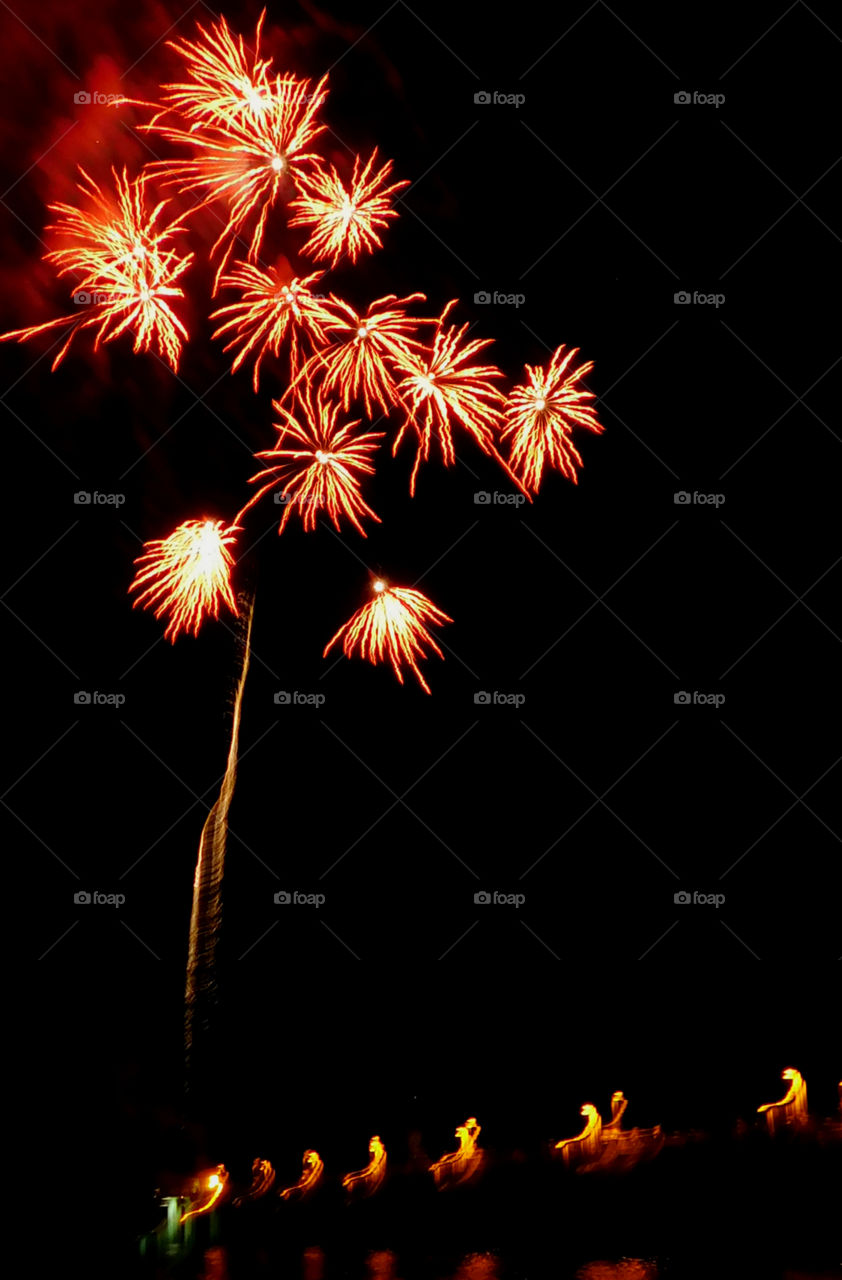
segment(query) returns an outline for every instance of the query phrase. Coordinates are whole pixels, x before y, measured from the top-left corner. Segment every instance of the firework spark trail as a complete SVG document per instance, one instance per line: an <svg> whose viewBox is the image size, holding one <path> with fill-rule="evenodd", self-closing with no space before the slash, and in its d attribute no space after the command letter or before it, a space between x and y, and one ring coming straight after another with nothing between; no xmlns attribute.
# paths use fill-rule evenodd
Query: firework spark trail
<svg viewBox="0 0 842 1280"><path fill-rule="evenodd" d="M444 308L431 346L418 353L412 352L398 359L398 364L405 375L398 385L405 411L405 419L394 441L393 455L410 427L415 432L418 446L410 481L410 493L414 497L417 474L421 461L428 461L434 435L438 438L444 466L451 467L456 459L450 420L460 423L486 455L494 457L530 502L531 497L516 474L498 451L495 441L502 419L501 407L506 400L492 381L504 376L496 366L466 364L470 359L491 344L491 339L464 341L469 325L443 327L445 320L458 300L454 299Z"/></svg>
<svg viewBox="0 0 842 1280"><path fill-rule="evenodd" d="M427 300L424 294L416 293L403 298L391 294L373 301L364 314L358 312L348 303L331 293L325 304L329 319L324 324L328 345L316 351L300 372L300 380L311 380L320 374L326 391L339 396L345 409L349 410L353 401L362 401L369 417L374 416L376 406L385 414L401 403L394 374L401 364L424 351L424 346L414 335L420 325L439 324L436 318L413 318L405 313L410 303ZM285 395L294 393L298 382L292 381Z"/></svg>
<svg viewBox="0 0 842 1280"><path fill-rule="evenodd" d="M578 353L578 347L565 352L563 344L553 354L545 370L539 366L525 366L528 382L513 388L505 405L505 423L500 440L510 440L510 464L519 475L525 487L538 493L545 466L555 468L574 483L578 482L576 467L584 465L572 438L573 426L579 426L598 434L605 430L597 418L595 406L586 403L595 396L576 385L594 368L591 361L568 373L569 366Z"/></svg>
<svg viewBox="0 0 842 1280"><path fill-rule="evenodd" d="M155 132L173 144L190 147L192 158L155 160L148 167L165 186L177 186L181 192L199 192L203 196L194 207L193 213L218 200L228 201L228 219L211 249L211 258L223 249L214 282L214 294L226 269L237 237L252 223L248 254L249 262L257 261L269 213L288 181L294 178L304 164L320 158L307 148L326 126L317 122L315 116L327 96L325 75L313 89L309 80L277 76L270 87L265 110L245 115L235 112L215 123L194 123L188 130L151 121L140 129Z"/></svg>
<svg viewBox="0 0 842 1280"><path fill-rule="evenodd" d="M196 1080L202 1064L196 1062L209 1036L211 1012L217 995L216 958L222 912L222 891L228 831L228 816L236 784L242 702L251 656L250 644L253 616L253 596L241 597L240 672L234 697L231 732L226 768L218 797L208 814L201 835L194 878L185 997L185 1048L189 1084Z"/></svg>
<svg viewBox="0 0 842 1280"><path fill-rule="evenodd" d="M389 220L399 216L392 207L391 196L409 184L407 179L386 186L392 170L392 162L388 161L372 174L378 152L376 147L362 170L360 156L355 156L350 185L346 187L335 167L325 163L318 164L311 170L301 170L295 176L296 187L301 194L288 205L293 214L288 226L311 226L315 228L301 251L319 261L329 259L331 268L346 254L354 264L360 256L383 245L378 232L387 229Z"/></svg>
<svg viewBox="0 0 842 1280"><path fill-rule="evenodd" d="M440 657L444 656L424 623L440 624L454 621L420 592L413 589L391 588L380 579L373 583L374 598L364 605L336 633L325 648L324 657L340 638L346 658L356 654L375 665L386 660L390 661L399 682L403 684L403 664L410 667L424 690L429 694L430 690L417 664L417 659L429 657L423 646L427 645Z"/></svg>
<svg viewBox="0 0 842 1280"><path fill-rule="evenodd" d="M370 1159L368 1165L362 1170L345 1175L342 1180L342 1186L350 1194L369 1196L378 1190L385 1177L387 1162L387 1153L378 1134L371 1138L369 1145Z"/></svg>
<svg viewBox="0 0 842 1280"><path fill-rule="evenodd" d="M237 541L238 523L226 527L222 520L194 519L182 523L168 538L144 542L145 553L134 562L141 567L130 585L129 591L144 589L136 598L133 607L154 608L156 618L169 615L165 636L173 642L182 631L196 635L207 615L218 617L220 608L224 603L236 616L237 608L230 581L234 561L229 547Z"/></svg>
<svg viewBox="0 0 842 1280"><path fill-rule="evenodd" d="M234 38L223 15L208 31L197 23L200 39L166 42L184 61L186 74L191 78L186 82L161 86L166 106L157 118L172 109L191 122L202 124L215 123L224 127L228 120L259 115L267 109L271 100L272 86L270 77L271 59L261 59L259 55L263 24L266 16L265 8L258 19L255 36L255 54L248 56L242 35Z"/></svg>
<svg viewBox="0 0 842 1280"><path fill-rule="evenodd" d="M184 290L175 284L193 260L192 252L182 256L171 244L175 236L186 229L178 223L157 225L168 200L159 201L150 212L147 206L146 177L130 178L125 170L121 174L112 169L116 196L106 195L84 170L77 187L93 206L90 211L63 204L48 206L62 218L47 229L71 242L43 256L57 267L59 277L80 272L73 299L87 310L1 335L0 341L16 339L19 343L43 332L69 325L71 330L54 359L52 369L56 369L68 351L76 334L88 328L97 329L93 350L130 330L134 337L134 352L155 350L177 371L182 344L190 336L167 300L184 297Z"/></svg>
<svg viewBox="0 0 842 1280"><path fill-rule="evenodd" d="M240 345L231 369L234 373L251 354L257 352L253 373L253 387L258 390L261 363L267 353L278 357L283 343L288 337L290 369L294 378L303 357L302 346L314 347L326 341L326 326L332 317L321 299L313 294L310 286L322 277L323 272L317 271L306 277L285 282L276 270L264 271L255 266L241 262L235 264L230 273L220 278L220 287L241 289L241 299L211 312L211 319L229 318L212 335L217 338L233 333L223 351L228 351Z"/></svg>
<svg viewBox="0 0 842 1280"><path fill-rule="evenodd" d="M259 452L255 457L278 460L251 478L251 483L258 483L270 477L237 515L237 521L271 489L282 486L286 504L278 531L282 533L294 509L299 510L305 531L314 531L319 514L324 510L339 531L341 515L347 517L363 536L367 536L359 517L368 517L380 523L379 516L362 500L358 476L375 474L368 457L378 448L384 433L352 434L360 420L339 423L340 406L324 397L322 389L308 386L297 400L293 413L276 400L272 403L283 421L278 425L279 439L276 449ZM289 437L304 448L281 448Z"/></svg>
<svg viewBox="0 0 842 1280"><path fill-rule="evenodd" d="M309 1196L318 1186L324 1173L324 1164L316 1150L308 1150L303 1153L302 1172L298 1182L292 1186L279 1192L280 1199L287 1201L303 1199Z"/></svg>

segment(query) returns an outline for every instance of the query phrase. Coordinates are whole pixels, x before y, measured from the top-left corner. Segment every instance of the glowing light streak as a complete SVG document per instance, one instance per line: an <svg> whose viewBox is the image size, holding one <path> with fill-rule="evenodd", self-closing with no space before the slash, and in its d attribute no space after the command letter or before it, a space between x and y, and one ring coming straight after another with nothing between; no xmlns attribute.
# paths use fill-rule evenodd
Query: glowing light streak
<svg viewBox="0 0 842 1280"><path fill-rule="evenodd" d="M525 487L535 493L539 491L545 467L555 468L573 482L577 484L577 467L582 467L582 458L572 440L573 426L579 426L598 434L604 430L597 417L595 408L586 402L595 398L593 394L576 385L594 366L591 361L569 372L569 366L578 352L578 348L567 351L561 346L553 354L546 368L525 366L528 382L513 389L505 404L505 425L500 439L510 442L510 464L520 477Z"/></svg>
<svg viewBox="0 0 842 1280"><path fill-rule="evenodd" d="M313 226L314 230L301 251L319 261L328 260L333 268L345 254L355 263L360 256L383 246L379 234L397 214L391 207L391 196L409 184L406 180L387 185L393 164L390 160L372 174L377 155L376 147L365 166L361 168L361 157L355 157L350 184L346 187L335 167L324 163L317 164L312 170L303 170L296 174L296 185L301 194L288 206L294 213L288 226Z"/></svg>
<svg viewBox="0 0 842 1280"><path fill-rule="evenodd" d="M237 541L238 525L226 526L222 520L192 519L183 523L167 538L144 543L145 553L134 561L140 568L128 591L143 589L134 601L134 607L154 608L155 618L169 615L165 635L172 643L182 631L196 635L207 615L217 618L223 604L236 615L237 608L231 585L231 573L234 561L229 547Z"/></svg>
<svg viewBox="0 0 842 1280"><path fill-rule="evenodd" d="M380 579L373 583L374 598L364 605L336 633L325 648L324 657L341 638L343 651L346 657L357 655L374 664L389 660L399 681L403 683L403 665L409 666L428 695L430 690L417 664L419 659L426 658L425 645L442 658L442 652L427 629L426 623L440 624L453 621L417 590L390 587Z"/></svg>

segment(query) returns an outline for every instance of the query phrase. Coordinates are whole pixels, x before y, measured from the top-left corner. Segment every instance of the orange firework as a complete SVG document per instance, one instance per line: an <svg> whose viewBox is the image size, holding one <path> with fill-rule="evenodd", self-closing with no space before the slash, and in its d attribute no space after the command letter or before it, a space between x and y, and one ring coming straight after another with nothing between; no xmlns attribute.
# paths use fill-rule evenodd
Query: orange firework
<svg viewBox="0 0 842 1280"><path fill-rule="evenodd" d="M324 650L324 657L341 637L344 655L349 658L355 654L375 664L389 659L399 682L403 683L402 666L407 665L412 669L423 689L429 694L430 690L417 664L417 659L429 657L423 646L427 645L440 657L444 656L427 628L426 623L442 624L453 620L417 590L390 587L380 579L373 583L374 598L357 611L335 634Z"/></svg>
<svg viewBox="0 0 842 1280"><path fill-rule="evenodd" d="M149 167L168 185L177 185L182 192L200 192L203 197L196 207L202 208L221 198L228 203L228 218L211 251L212 257L224 246L215 281L215 290L238 237L252 223L248 254L249 261L255 261L260 249L268 214L288 180L303 162L318 158L306 148L326 126L316 123L315 116L326 97L326 75L312 89L310 81L288 76L276 76L262 96L265 108L245 114L237 109L215 117L213 123L195 123L187 130L156 123L158 118L141 128L159 133L169 141L192 149L192 158L154 161Z"/></svg>
<svg viewBox="0 0 842 1280"><path fill-rule="evenodd" d="M605 429L598 420L594 406L587 403L595 395L575 385L594 367L591 361L568 373L568 369L579 348L566 351L562 344L553 354L546 368L525 366L528 382L513 389L508 398L505 409L506 423L500 439L511 438L510 463L528 489L538 493L545 466L553 467L575 483L577 479L576 467L582 465L582 459L572 440L573 426L580 426L599 434Z"/></svg>
<svg viewBox="0 0 842 1280"><path fill-rule="evenodd" d="M223 287L242 289L241 301L223 307L212 313L211 319L230 317L212 336L220 337L233 331L234 335L225 348L226 352L239 344L240 348L232 365L232 371L236 371L253 351L258 352L253 371L253 387L258 390L260 365L267 352L277 357L284 339L289 335L290 365L293 375L297 370L301 354L301 340L311 347L326 342L324 326L332 317L320 300L309 288L324 273L316 272L302 279L293 279L286 284L276 269L265 271L245 263L236 263L231 272L219 281Z"/></svg>
<svg viewBox="0 0 842 1280"><path fill-rule="evenodd" d="M330 317L325 326L330 345L315 354L301 373L305 380L321 369L325 389L340 396L347 410L353 400L362 400L368 415L373 417L375 405L386 413L400 401L392 371L415 354L424 351L423 345L413 336L420 324L437 324L435 319L414 319L405 314L409 303L426 300L424 294L416 293L404 298L389 295L371 303L365 315L358 314L352 306L331 294L325 305Z"/></svg>
<svg viewBox="0 0 842 1280"><path fill-rule="evenodd" d="M397 364L405 374L398 386L406 411L406 417L394 441L393 454L410 426L416 432L418 447L410 482L410 493L414 495L419 462L428 460L433 433L437 435L445 467L453 465L455 456L450 420L460 422L486 455L494 457L524 492L522 484L498 452L494 439L502 418L500 406L506 401L491 381L503 376L496 366L468 364L469 359L491 344L491 340L463 341L469 325L443 327L443 323L457 300L452 300L445 308L439 320L432 346L400 357Z"/></svg>
<svg viewBox="0 0 842 1280"><path fill-rule="evenodd" d="M359 517L368 517L380 523L379 518L361 497L358 477L375 473L369 458L379 445L384 433L353 434L360 421L339 423L340 405L325 398L321 388L314 390L308 386L296 403L294 415L277 401L273 402L282 419L278 448L257 453L258 458L272 459L274 464L252 477L251 482L258 483L270 477L238 515L237 520L269 490L280 486L284 509L279 528L281 534L295 508L300 512L305 531L314 531L319 512L325 511L336 528L340 529L340 516L345 515L362 535L366 536ZM281 448L289 437L301 447Z"/></svg>
<svg viewBox="0 0 842 1280"><path fill-rule="evenodd" d="M347 254L354 263L361 254L383 245L377 232L386 228L390 219L398 216L391 206L390 196L410 184L405 180L386 186L392 170L392 162L388 161L372 175L372 168L377 157L377 147L360 172L361 157L355 157L350 185L347 189L333 165L319 164L312 172L302 171L296 175L296 184L302 195L289 204L295 215L289 222L289 226L314 226L314 230L302 251L318 260L330 259L330 267L335 267L340 258Z"/></svg>
<svg viewBox="0 0 842 1280"><path fill-rule="evenodd" d="M262 28L265 17L265 9L257 22L254 56L248 56L242 37L233 38L224 16L207 31L197 23L200 40L168 41L167 45L181 55L185 63L189 82L162 86L167 106L192 122L225 124L230 120L258 114L266 110L271 97L272 87L268 73L272 61L259 58Z"/></svg>
<svg viewBox="0 0 842 1280"><path fill-rule="evenodd" d="M144 543L145 553L135 561L138 566L147 566L138 572L128 590L144 589L134 602L135 607L153 608L157 619L167 613L169 620L164 635L173 642L182 630L196 635L206 616L218 617L220 605L225 604L236 616L237 608L231 585L233 558L229 548L236 540L238 525L226 526L222 520L193 519L182 523L168 538Z"/></svg>
<svg viewBox="0 0 842 1280"><path fill-rule="evenodd" d="M73 297L78 307L86 310L0 336L0 340L25 340L41 332L70 325L70 331L52 364L54 370L67 352L77 331L96 328L94 349L130 330L134 336L134 352L155 349L176 371L186 329L171 307L168 300L185 296L176 282L192 261L192 252L182 256L170 243L184 228L174 223L158 226L158 221L168 202L162 200L150 212L147 207L145 176L130 178L113 170L116 195L106 195L82 169L82 181L77 186L94 207L87 211L63 204L52 205L50 210L62 214L60 221L48 228L71 242L45 255L46 260L57 264L59 276L81 272Z"/></svg>

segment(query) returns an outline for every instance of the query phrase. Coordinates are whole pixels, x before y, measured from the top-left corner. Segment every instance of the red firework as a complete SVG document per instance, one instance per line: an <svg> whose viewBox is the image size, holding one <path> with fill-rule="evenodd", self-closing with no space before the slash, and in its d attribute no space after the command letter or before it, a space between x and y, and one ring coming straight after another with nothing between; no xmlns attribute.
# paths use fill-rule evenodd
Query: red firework
<svg viewBox="0 0 842 1280"><path fill-rule="evenodd" d="M376 405L384 414L401 402L393 374L400 365L425 348L414 336L419 326L438 323L435 319L412 318L406 314L407 305L417 301L425 301L425 295L417 293L404 298L389 295L372 302L365 314L358 313L351 305L331 294L325 306L330 316L324 327L330 344L313 355L302 373L302 379L312 379L320 372L326 390L340 397L347 411L353 401L362 401L369 417L374 415Z"/></svg>
<svg viewBox="0 0 842 1280"><path fill-rule="evenodd" d="M130 178L125 170L120 174L113 170L114 193L106 195L83 169L82 180L77 186L93 207L85 210L61 203L48 207L61 215L60 220L47 229L70 242L44 256L58 267L58 276L79 273L73 300L84 311L0 336L0 340L25 340L41 332L70 325L70 332L52 363L53 370L60 364L78 331L96 328L94 349L130 330L134 337L134 352L155 350L176 370L187 331L169 303L185 294L176 282L191 263L194 254L181 255L171 244L185 228L175 223L157 225L168 201L160 201L150 210L148 206L145 177Z"/></svg>
<svg viewBox="0 0 842 1280"><path fill-rule="evenodd" d="M196 122L187 129L157 123L158 117L141 129L156 132L172 143L189 147L193 153L190 158L154 161L149 167L165 185L176 185L181 192L198 192L202 197L195 208L203 208L220 199L227 203L228 218L210 252L213 258L222 247L222 255L215 278L215 291L237 241L252 226L247 252L250 263L257 260L269 213L290 178L305 163L319 158L307 148L325 127L314 119L326 96L326 75L313 88L310 81L276 75L263 96L266 105L256 112L229 111L227 115L213 116L213 123Z"/></svg>
<svg viewBox="0 0 842 1280"><path fill-rule="evenodd" d="M258 115L270 107L273 85L269 73L272 61L259 58L262 29L266 14L264 9L258 21L255 36L255 53L251 55L247 52L242 35L234 38L223 15L208 31L197 23L200 39L193 41L168 41L167 45L182 57L189 80L184 83L162 85L167 110L174 110L192 123L215 124L224 128L231 119L240 119Z"/></svg>
<svg viewBox="0 0 842 1280"><path fill-rule="evenodd" d="M503 376L497 366L469 364L470 359L491 344L491 339L464 341L469 325L442 327L457 299L444 308L431 346L402 356L397 363L405 375L397 386L407 414L394 442L394 454L409 427L415 432L418 446L410 481L410 493L414 496L417 473L422 460L428 461L433 437L438 439L444 465L451 467L456 459L450 422L458 422L486 454L495 458L524 493L523 485L499 453L494 439L502 420L501 407L506 401L492 381Z"/></svg>
<svg viewBox="0 0 842 1280"><path fill-rule="evenodd" d="M582 459L572 440L573 426L579 426L598 434L605 430L596 415L595 406L586 403L595 396L577 385L594 367L591 361L568 373L568 368L578 352L578 348L566 352L563 344L553 354L545 370L539 366L525 366L528 382L513 389L508 398L505 410L506 423L500 439L510 439L510 464L520 477L525 487L538 493L545 465L554 468L577 484L577 466L582 466Z"/></svg>
<svg viewBox="0 0 842 1280"><path fill-rule="evenodd" d="M273 460L273 465L252 476L251 483L264 483L239 515L237 520L270 489L279 489L284 508L279 528L282 533L293 511L300 513L305 531L314 531L319 513L324 511L339 530L341 516L346 517L362 535L366 535L359 518L367 517L380 523L379 517L362 499L358 477L375 474L369 458L379 445L384 433L353 434L360 421L340 422L340 405L325 398L322 389L307 386L290 413L278 400L273 403L282 420L277 429L280 433L277 448L257 453L257 458ZM300 447L283 447L289 438Z"/></svg>
<svg viewBox="0 0 842 1280"><path fill-rule="evenodd" d="M233 331L234 335L224 348L226 352L239 345L239 350L233 362L232 371L236 371L251 354L257 352L253 373L253 386L257 392L261 362L268 352L277 358L284 340L289 337L290 367L294 377L299 365L302 342L312 348L326 341L325 325L331 320L331 314L309 287L324 273L316 272L302 279L293 279L287 283L275 269L265 271L245 263L236 263L231 272L220 280L221 286L242 289L241 301L223 307L212 313L211 319L230 317L214 332L215 339Z"/></svg>
<svg viewBox="0 0 842 1280"><path fill-rule="evenodd" d="M378 231L387 228L389 220L398 216L392 208L391 195L410 184L405 180L386 185L391 174L392 162L388 160L377 172L371 172L377 156L376 147L366 164L360 171L361 158L355 157L350 186L346 187L334 166L320 163L311 171L302 171L296 175L296 184L302 196L290 202L290 210L295 212L289 226L313 226L314 230L302 251L319 261L328 259L332 268L346 254L355 263L360 255L383 246Z"/></svg>
<svg viewBox="0 0 842 1280"><path fill-rule="evenodd" d="M227 527L222 520L192 519L183 523L165 539L144 543L145 553L134 562L141 568L130 586L130 591L143 589L133 605L154 609L155 617L169 616L165 636L173 642L182 631L196 635L207 615L217 618L223 604L236 615L237 608L231 585L231 574L234 562L230 549L240 528L235 524Z"/></svg>
<svg viewBox="0 0 842 1280"><path fill-rule="evenodd" d="M418 660L427 658L426 645L441 658L442 652L427 628L427 623L439 624L453 622L451 618L438 608L422 593L416 590L390 587L380 579L373 583L374 598L357 611L336 633L325 648L324 657L341 638L343 651L346 657L357 655L374 664L389 660L399 682L403 683L403 666L410 667L424 690L429 694L430 690L417 664Z"/></svg>

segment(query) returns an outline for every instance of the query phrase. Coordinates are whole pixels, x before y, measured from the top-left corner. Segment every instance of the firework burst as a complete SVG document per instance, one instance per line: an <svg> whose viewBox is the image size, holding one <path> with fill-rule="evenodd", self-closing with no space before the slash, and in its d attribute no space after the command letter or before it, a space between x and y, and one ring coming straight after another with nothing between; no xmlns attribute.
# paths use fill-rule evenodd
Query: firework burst
<svg viewBox="0 0 842 1280"><path fill-rule="evenodd" d="M456 299L444 308L431 346L399 358L398 365L405 375L397 386L407 415L394 441L393 454L410 428L415 432L418 446L410 481L410 492L414 497L417 474L421 461L428 461L433 437L438 438L444 466L452 466L456 458L450 422L456 421L468 432L484 453L495 458L523 492L523 485L499 453L494 439L502 420L501 407L506 401L492 380L503 377L497 366L470 364L470 360L491 344L491 339L464 341L469 325L442 327Z"/></svg>
<svg viewBox="0 0 842 1280"><path fill-rule="evenodd" d="M231 585L231 574L234 562L230 549L239 530L237 525L226 526L221 520L193 519L183 523L166 539L144 543L145 553L134 562L141 567L128 590L142 590L133 605L154 609L155 617L169 615L165 635L172 643L182 631L196 635L207 615L218 618L220 606L224 603L236 616L238 611Z"/></svg>
<svg viewBox="0 0 842 1280"><path fill-rule="evenodd" d="M269 212L302 164L319 158L306 148L326 127L316 122L316 114L327 96L325 75L313 89L309 80L277 76L260 95L265 105L260 111L231 111L226 115L215 116L212 123L195 122L188 130L159 123L157 118L140 128L156 132L172 143L189 147L193 153L190 158L154 161L149 167L165 185L176 185L181 192L198 192L201 197L194 209L201 209L220 199L227 202L229 216L211 251L212 258L222 249L214 285L216 291L237 240L251 228L247 258L254 263L260 250Z"/></svg>
<svg viewBox="0 0 842 1280"><path fill-rule="evenodd" d="M284 282L276 270L265 271L245 263L236 263L231 272L220 280L221 286L242 289L241 301L223 307L212 313L211 319L229 318L212 335L219 338L233 331L234 335L224 348L226 352L239 345L239 350L233 362L232 371L236 371L253 352L257 352L253 373L253 387L258 391L260 366L267 352L277 357L285 339L289 337L290 368L294 376L298 368L304 343L311 348L326 341L325 325L331 318L331 314L309 288L324 273L316 272L304 278Z"/></svg>
<svg viewBox="0 0 842 1280"><path fill-rule="evenodd" d="M302 194L288 206L294 213L288 226L311 226L315 228L301 251L319 261L329 259L331 268L346 254L354 264L360 255L383 245L378 232L387 228L389 220L398 216L392 208L391 196L409 184L404 180L386 186L392 170L392 162L388 161L379 169L371 173L378 153L376 147L365 166L360 170L361 157L355 157L350 184L347 188L333 165L319 164L311 171L302 171L296 175L296 186Z"/></svg>
<svg viewBox="0 0 842 1280"><path fill-rule="evenodd" d="M367 517L380 523L379 518L361 497L359 477L375 473L369 457L379 446L383 433L353 434L360 421L340 422L340 405L324 397L322 389L308 386L297 400L294 414L277 401L273 402L282 420L277 429L280 433L277 448L256 454L258 458L271 459L274 464L252 477L251 483L264 483L239 515L237 520L269 490L281 486L284 497L284 510L278 531L282 533L294 509L299 511L305 531L314 531L319 513L325 511L338 531L342 515L346 517L362 535L366 535L359 519ZM289 439L300 447L283 447Z"/></svg>
<svg viewBox="0 0 842 1280"><path fill-rule="evenodd" d="M181 255L172 245L175 237L185 229L176 223L158 224L168 201L160 201L149 211L145 177L132 178L113 170L115 193L106 195L82 169L82 181L76 185L92 206L88 211L61 203L49 207L62 217L47 229L70 241L45 255L45 259L57 265L59 277L79 272L74 297L77 313L2 335L0 339L24 341L36 334L69 325L71 330L52 363L53 371L60 364L78 331L96 329L94 349L130 330L134 334L134 352L155 350L176 370L187 331L169 303L185 294L176 282L191 263L194 254Z"/></svg>
<svg viewBox="0 0 842 1280"><path fill-rule="evenodd" d="M582 459L572 440L573 426L580 426L598 434L604 430L596 415L595 407L587 403L594 395L576 385L594 367L591 361L567 372L579 349L566 351L562 344L553 354L546 368L525 366L528 381L512 390L505 406L505 425L501 437L510 441L510 464L519 475L525 487L535 493L539 491L545 465L556 469L573 482L577 484L577 466L582 467Z"/></svg>
<svg viewBox="0 0 842 1280"><path fill-rule="evenodd" d="M418 660L427 658L426 645L439 656L443 654L427 628L426 623L438 624L452 622L451 618L438 608L424 595L416 590L390 587L380 579L373 583L374 597L363 606L336 633L325 648L324 657L341 638L343 651L346 657L357 655L374 664L389 660L399 682L403 684L403 665L410 667L424 690L429 694L430 690L417 664Z"/></svg>
<svg viewBox="0 0 842 1280"><path fill-rule="evenodd" d="M376 405L384 414L401 402L393 373L404 362L424 350L423 344L413 336L420 325L438 323L435 319L412 318L406 315L407 305L417 301L425 301L425 295L417 293L401 299L392 294L372 302L365 314L360 314L348 303L332 295L325 305L329 315L325 328L329 344L314 354L302 372L302 378L310 378L320 371L325 389L340 397L347 411L354 400L361 400L369 417L374 415Z"/></svg>
<svg viewBox="0 0 842 1280"><path fill-rule="evenodd" d="M234 38L224 16L208 30L197 24L200 39L167 42L183 59L189 80L185 83L167 84L162 87L166 110L174 110L192 123L226 125L229 121L258 116L268 109L272 94L272 83L268 74L272 61L259 58L262 29L265 18L265 9L258 20L255 36L255 53L249 56L241 36Z"/></svg>

